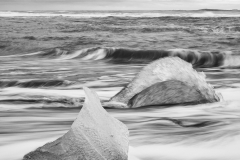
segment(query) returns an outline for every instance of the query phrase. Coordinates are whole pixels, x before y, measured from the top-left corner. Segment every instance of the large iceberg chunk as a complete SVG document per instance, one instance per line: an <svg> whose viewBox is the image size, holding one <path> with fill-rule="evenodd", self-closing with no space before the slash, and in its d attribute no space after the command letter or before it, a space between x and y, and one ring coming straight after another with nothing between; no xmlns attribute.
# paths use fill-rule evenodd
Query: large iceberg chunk
<svg viewBox="0 0 240 160"><path fill-rule="evenodd" d="M84 87L84 90L86 94L86 98L85 103L79 114L77 118L73 123L70 130L64 135L58 139L53 142L47 144L28 154L24 156L24 160L128 160L128 148L129 142L128 137L129 133L127 127L121 122L114 118L105 111L101 105L100 101L96 93Z"/></svg>

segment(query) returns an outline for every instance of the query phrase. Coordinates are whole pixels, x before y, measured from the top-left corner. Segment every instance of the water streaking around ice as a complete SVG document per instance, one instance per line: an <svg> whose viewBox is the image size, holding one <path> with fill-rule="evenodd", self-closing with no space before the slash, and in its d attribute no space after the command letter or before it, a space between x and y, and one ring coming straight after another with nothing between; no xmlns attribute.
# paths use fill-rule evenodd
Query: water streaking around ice
<svg viewBox="0 0 240 160"><path fill-rule="evenodd" d="M67 132L82 106L85 97L82 87L86 86L96 91L102 102L107 101L128 84L143 67L157 59L167 57L178 57L192 64L197 71L205 73L207 82L211 84L217 92L221 93L224 101L210 104L192 105L156 106L122 110L118 109L106 109L109 113L126 124L130 132L130 155L141 160L167 160L173 160L177 158L181 160L240 160L239 150L240 144L239 132L240 66L240 12L236 10L232 11L210 10L200 10L198 11L105 11L49 11L45 12L35 11L29 12L5 11L0 12L0 111L0 160L19 160L24 155L40 146L61 136Z"/></svg>
<svg viewBox="0 0 240 160"><path fill-rule="evenodd" d="M172 152L177 153L179 160L192 159L212 159L216 160L220 159L225 160L229 158L238 160L239 156L238 148L239 146L239 101L230 101L227 97L225 102L204 105L190 106L180 106L164 108L152 107L138 109L124 110L118 110L114 109L108 110L110 114L123 122L128 126L130 133L130 149L129 153L141 159L154 159L164 157L170 159L176 159ZM66 132L77 115L80 108L74 109L51 109L22 109L7 111L0 111L4 119L1 124L3 139L2 138L0 149L6 151L14 149L16 154L8 155L2 152L1 158L6 159L17 159L32 150L51 140L46 141L45 139L49 139L53 140L62 135ZM105 93L98 92L100 96ZM14 129L8 128L9 124ZM20 146L21 150L16 149ZM18 132L14 132L17 128ZM44 143L36 143L41 141Z"/></svg>

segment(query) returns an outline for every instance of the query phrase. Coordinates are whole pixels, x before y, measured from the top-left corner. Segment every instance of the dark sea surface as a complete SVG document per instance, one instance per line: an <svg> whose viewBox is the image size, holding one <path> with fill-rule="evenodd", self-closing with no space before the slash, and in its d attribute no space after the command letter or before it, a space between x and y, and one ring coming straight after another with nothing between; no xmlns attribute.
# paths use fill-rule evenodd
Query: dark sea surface
<svg viewBox="0 0 240 160"><path fill-rule="evenodd" d="M84 93L81 86L86 86L96 91L103 102L113 96L131 81L134 76L145 66L156 59L171 56L177 56L192 64L197 71L205 73L207 81L215 88L217 92L222 94L223 100L217 103L197 105L182 105L167 107L161 106L147 107L135 109L106 109L109 113L127 125L130 132L130 153L141 160L240 160L240 145L240 11L201 10L197 11L78 11L30 11L26 12L8 11L0 12L0 160L19 160L27 153L48 142L54 140L67 132L79 112L84 101Z"/></svg>

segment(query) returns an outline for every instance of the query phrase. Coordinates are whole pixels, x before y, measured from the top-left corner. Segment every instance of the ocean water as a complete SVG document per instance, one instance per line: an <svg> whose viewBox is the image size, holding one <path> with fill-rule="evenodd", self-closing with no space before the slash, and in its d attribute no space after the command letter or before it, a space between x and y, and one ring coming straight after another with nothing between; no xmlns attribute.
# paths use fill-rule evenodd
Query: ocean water
<svg viewBox="0 0 240 160"><path fill-rule="evenodd" d="M106 101L126 86L143 67L155 60L164 57L177 56L192 64L197 71L205 73L207 80L223 98L221 102L209 104L143 107L135 109L106 109L109 113L127 125L130 132L130 146L129 154L140 160L239 160L240 134L240 17L240 11L236 10L229 11L213 10L201 10L197 11L27 11L23 12L15 11L0 11L0 133L0 160L20 160L25 154L50 141L54 140L67 132L79 112L84 101L84 93L81 86L86 86L97 92L102 101Z"/></svg>

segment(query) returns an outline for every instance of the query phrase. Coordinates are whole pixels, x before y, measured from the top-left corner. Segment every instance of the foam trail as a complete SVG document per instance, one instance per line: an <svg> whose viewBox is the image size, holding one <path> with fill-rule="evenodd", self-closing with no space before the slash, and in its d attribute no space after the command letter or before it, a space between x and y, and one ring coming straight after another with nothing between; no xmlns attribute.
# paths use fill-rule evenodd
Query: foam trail
<svg viewBox="0 0 240 160"><path fill-rule="evenodd" d="M54 89L47 89L49 90L43 89L36 89L26 88L22 88L10 87L12 88L7 88L1 89L0 96L3 97L3 96L8 97L16 95L27 96L27 97L36 96L49 96L56 97L60 96L76 98L83 97L85 95L83 90L75 89L77 90L61 90L61 92L58 91L60 90ZM122 87L114 87L112 88L104 88L97 90L96 88L96 92L100 95L101 99L108 99L113 95L117 93Z"/></svg>
<svg viewBox="0 0 240 160"><path fill-rule="evenodd" d="M38 55L44 52L40 51L37 51L39 52L27 53L28 54L15 55L1 56L0 57L3 58L12 58L25 57L29 57Z"/></svg>

